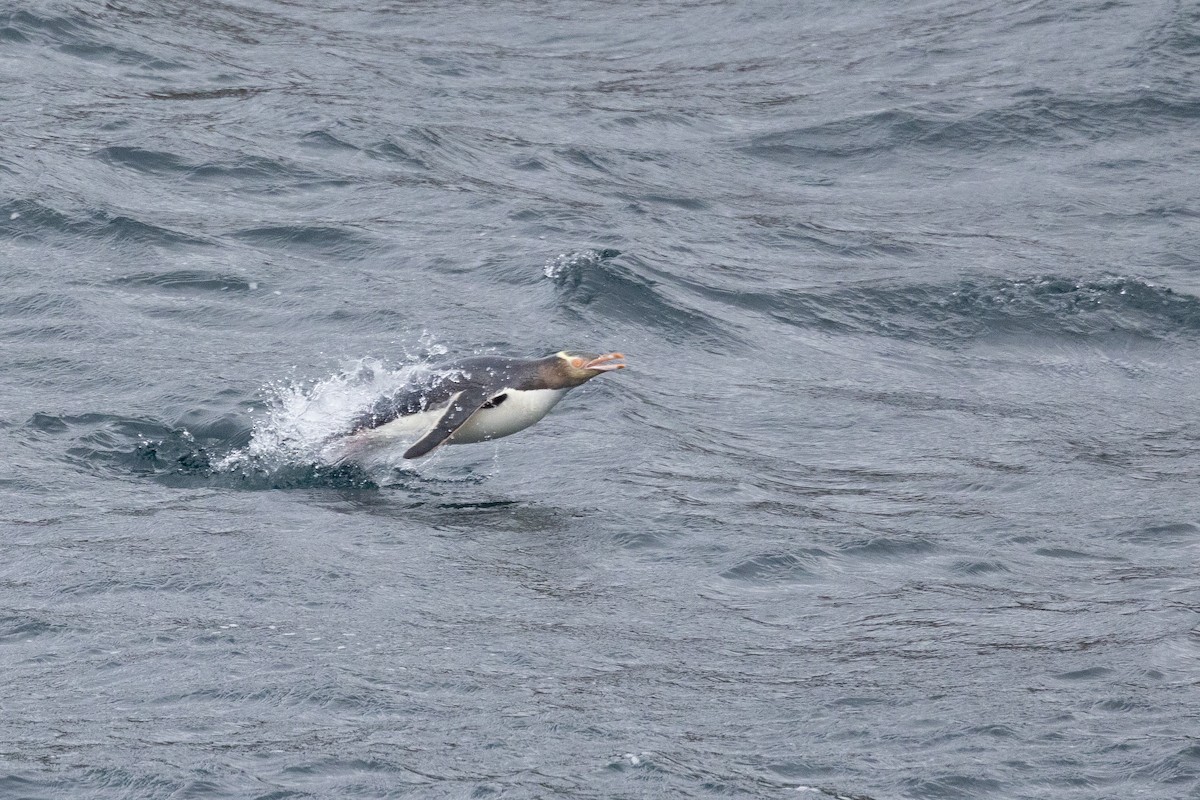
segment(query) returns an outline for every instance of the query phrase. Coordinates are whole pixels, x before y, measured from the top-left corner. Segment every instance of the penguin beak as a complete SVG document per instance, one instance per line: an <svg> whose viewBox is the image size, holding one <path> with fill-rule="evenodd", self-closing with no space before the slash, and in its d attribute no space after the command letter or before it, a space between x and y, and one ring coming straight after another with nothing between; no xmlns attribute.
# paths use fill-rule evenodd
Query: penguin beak
<svg viewBox="0 0 1200 800"><path fill-rule="evenodd" d="M600 356L586 363L583 368L598 371L611 371L626 368L626 364L617 362L625 357L620 352L615 352Z"/></svg>

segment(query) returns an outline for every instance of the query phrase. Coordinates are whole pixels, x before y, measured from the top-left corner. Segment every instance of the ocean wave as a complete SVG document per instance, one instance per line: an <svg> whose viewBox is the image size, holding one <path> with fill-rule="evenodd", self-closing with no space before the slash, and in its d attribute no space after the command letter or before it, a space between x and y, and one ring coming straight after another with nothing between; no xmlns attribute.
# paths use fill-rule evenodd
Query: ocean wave
<svg viewBox="0 0 1200 800"><path fill-rule="evenodd" d="M74 214L68 214L36 201L26 199L11 202L0 208L0 238L44 240L55 240L62 233L121 244L150 245L162 247L200 247L212 244L209 240L166 227L145 222L124 214L116 214L98 209L84 210Z"/></svg>
<svg viewBox="0 0 1200 800"><path fill-rule="evenodd" d="M738 148L748 156L786 164L809 165L816 159L862 159L902 151L969 154L1020 147L1020 156L1025 159L1029 146L1076 146L1089 149L1099 140L1147 131L1148 126L1169 128L1200 118L1200 104L1197 99L1146 88L1099 95L1072 95L1037 87L1023 89L1007 102L989 108L947 103L903 108L891 108L828 120L811 125L755 135Z"/></svg>
<svg viewBox="0 0 1200 800"><path fill-rule="evenodd" d="M177 291L218 291L249 292L261 287L257 281L246 280L237 276L198 270L174 270L162 273L140 273L119 277L108 282L112 285L120 286L127 285L153 287Z"/></svg>
<svg viewBox="0 0 1200 800"><path fill-rule="evenodd" d="M81 9L70 15L46 15L27 10L23 10L0 16L0 40L19 45L54 45L61 52L84 60L123 66L136 66L143 69L164 71L181 69L186 66L178 61L166 60L137 48L113 44L104 39L113 32L92 19L93 15Z"/></svg>
<svg viewBox="0 0 1200 800"><path fill-rule="evenodd" d="M242 154L228 161L209 161L191 160L170 152L125 146L109 146L97 150L91 155L107 165L144 174L170 178L177 177L199 181L236 182L247 189L256 188L257 183L266 182L274 188L283 178L290 183L322 181L328 177L279 158L247 154Z"/></svg>
<svg viewBox="0 0 1200 800"><path fill-rule="evenodd" d="M556 285L559 309L571 315L592 315L629 322L660 331L668 341L679 342L702 340L710 347L724 351L740 340L727 325L715 317L689 305L685 292L676 289L666 280L655 280L646 266L636 256L622 255L618 250L602 249L565 253L547 262L543 273Z"/></svg>
<svg viewBox="0 0 1200 800"><path fill-rule="evenodd" d="M190 427L147 418L95 412L72 415L55 415L37 412L23 425L27 434L42 440L64 440L63 458L80 470L120 476L150 478L171 487L214 487L243 489L328 488L372 488L377 485L368 473L354 466L329 466L316 461L289 461L282 457L248 456L252 427L241 415L232 412L223 417Z"/></svg>
<svg viewBox="0 0 1200 800"><path fill-rule="evenodd" d="M795 327L846 333L875 335L944 344L1008 333L1021 333L1066 337L1096 337L1119 334L1154 340L1200 335L1200 298L1134 278L1114 277L1092 281L1047 276L1018 280L980 281L966 280L952 284L847 287L824 292L739 292L692 286L708 296Z"/></svg>

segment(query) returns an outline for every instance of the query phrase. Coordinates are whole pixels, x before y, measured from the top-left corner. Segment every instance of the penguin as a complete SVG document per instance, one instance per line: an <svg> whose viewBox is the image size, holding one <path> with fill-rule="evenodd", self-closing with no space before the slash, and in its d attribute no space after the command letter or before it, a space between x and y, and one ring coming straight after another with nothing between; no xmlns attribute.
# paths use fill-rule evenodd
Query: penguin
<svg viewBox="0 0 1200 800"><path fill-rule="evenodd" d="M335 463L361 461L370 451L419 437L402 455L406 459L422 458L444 444L469 444L496 439L516 433L538 422L562 399L566 392L601 374L625 368L621 352L599 355L562 351L538 360L488 356L469 357L441 366L390 395L382 397L354 421L348 432L327 451Z"/></svg>

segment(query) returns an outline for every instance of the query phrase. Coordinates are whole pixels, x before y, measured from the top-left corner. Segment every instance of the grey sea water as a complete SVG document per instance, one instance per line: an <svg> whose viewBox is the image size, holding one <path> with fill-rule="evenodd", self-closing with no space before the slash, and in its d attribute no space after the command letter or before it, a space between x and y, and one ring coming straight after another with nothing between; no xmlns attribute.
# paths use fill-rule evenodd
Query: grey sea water
<svg viewBox="0 0 1200 800"><path fill-rule="evenodd" d="M0 798L385 798L532 797L1177 798L1200 796L1200 423L1200 10L1190 2L533 2L29 2L0 8ZM315 446L417 363L478 352L538 356L564 348L624 351L631 367L576 390L540 425L512 437L373 472L321 464Z"/></svg>

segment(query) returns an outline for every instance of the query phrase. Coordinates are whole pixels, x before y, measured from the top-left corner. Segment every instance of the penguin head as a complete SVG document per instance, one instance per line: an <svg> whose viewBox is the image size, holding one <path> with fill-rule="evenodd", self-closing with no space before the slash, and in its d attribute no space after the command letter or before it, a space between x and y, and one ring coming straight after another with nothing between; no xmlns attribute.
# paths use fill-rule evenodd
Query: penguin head
<svg viewBox="0 0 1200 800"><path fill-rule="evenodd" d="M561 351L548 358L543 374L547 384L554 388L573 388L605 372L623 369L626 365L620 361L625 357L620 353L596 354Z"/></svg>

